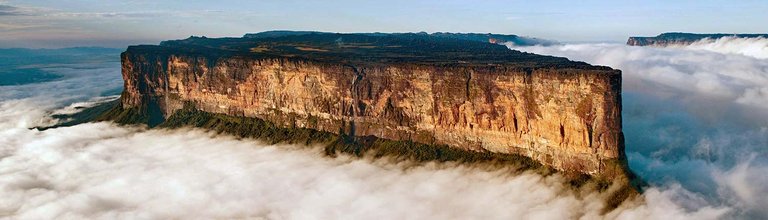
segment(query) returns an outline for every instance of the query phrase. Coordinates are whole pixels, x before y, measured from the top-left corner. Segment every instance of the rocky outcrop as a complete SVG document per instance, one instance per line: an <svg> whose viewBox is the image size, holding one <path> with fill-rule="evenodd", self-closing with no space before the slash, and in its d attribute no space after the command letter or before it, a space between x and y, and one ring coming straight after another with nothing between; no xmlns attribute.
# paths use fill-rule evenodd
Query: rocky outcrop
<svg viewBox="0 0 768 220"><path fill-rule="evenodd" d="M630 37L627 42L627 45L634 46L656 46L660 47L673 46L683 46L692 44L698 41L707 39L714 40L720 39L725 37L744 38L768 38L768 34L703 34L681 33L664 33L654 37Z"/></svg>
<svg viewBox="0 0 768 220"><path fill-rule="evenodd" d="M285 127L297 127L356 136L371 136L392 140L406 140L427 144L447 145L459 149L523 155L560 170L595 175L620 176L624 168L616 168L623 158L623 138L621 122L621 71L566 60L513 51L499 45L452 39L448 42L428 36L360 36L349 34L313 34L257 39L212 39L194 38L163 43L159 46L132 46L122 54L122 69L125 87L121 100L121 109L154 108L162 118L167 118L186 106L193 105L197 110L234 116L257 118Z"/></svg>

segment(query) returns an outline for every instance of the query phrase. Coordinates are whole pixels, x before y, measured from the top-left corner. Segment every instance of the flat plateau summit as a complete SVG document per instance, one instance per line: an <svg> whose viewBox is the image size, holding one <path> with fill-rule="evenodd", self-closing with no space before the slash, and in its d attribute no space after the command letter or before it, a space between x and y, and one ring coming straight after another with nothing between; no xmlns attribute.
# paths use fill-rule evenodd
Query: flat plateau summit
<svg viewBox="0 0 768 220"><path fill-rule="evenodd" d="M499 158L532 167L543 166L571 175L600 179L606 182L630 182L633 176L626 165L621 119L621 71L563 58L513 51L499 44L515 40L507 35L406 33L400 34L348 34L313 32L266 32L239 38L213 38L197 37L163 42L159 45L130 46L121 56L124 90L118 104L99 118L123 123L143 123L152 126L192 126L209 128L239 135L278 141L317 143L332 143L329 152L344 151L360 155L371 149L436 160L469 160Z"/></svg>

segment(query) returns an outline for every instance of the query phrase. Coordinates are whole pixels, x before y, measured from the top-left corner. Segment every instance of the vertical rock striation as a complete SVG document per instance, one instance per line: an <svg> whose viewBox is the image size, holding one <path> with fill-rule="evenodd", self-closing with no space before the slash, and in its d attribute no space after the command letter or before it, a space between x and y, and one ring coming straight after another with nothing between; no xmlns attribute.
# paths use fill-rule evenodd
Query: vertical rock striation
<svg viewBox="0 0 768 220"><path fill-rule="evenodd" d="M442 144L457 148L523 155L560 170L596 175L622 175L619 161L623 160L623 138L621 120L621 71L555 58L523 53L486 43L455 41L431 44L416 44L428 48L437 48L443 55L416 56L409 43L415 40L384 37L333 35L327 41L294 36L240 41L236 39L202 39L168 42L158 46L131 46L122 55L122 71L126 86L121 98L122 109L147 108L166 119L190 103L201 111L245 117L254 117L286 127L298 127L357 136L372 136L393 140L407 140L427 144ZM493 53L506 54L497 59L485 59L484 55L499 57ZM247 50L235 49L233 45L246 45ZM463 43L461 48L450 47L457 42ZM476 52L456 51L468 47ZM414 36L416 40L432 39L428 37ZM353 54L346 58L338 54ZM338 44L344 38L345 45Z"/></svg>

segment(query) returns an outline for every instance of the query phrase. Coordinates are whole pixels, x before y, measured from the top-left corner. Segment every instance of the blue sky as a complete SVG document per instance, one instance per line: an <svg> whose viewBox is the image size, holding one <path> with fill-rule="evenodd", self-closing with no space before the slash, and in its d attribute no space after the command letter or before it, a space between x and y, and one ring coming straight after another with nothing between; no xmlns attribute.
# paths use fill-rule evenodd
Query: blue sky
<svg viewBox="0 0 768 220"><path fill-rule="evenodd" d="M662 32L679 31L687 32L766 33L768 28L764 23L768 20L768 0L736 0L726 1L700 0L664 1L660 0L642 1L549 0L531 1L460 1L454 0L404 1L314 1L274 0L252 1L222 0L213 1L169 0L0 0L0 47L41 47L98 46L123 47L130 44L155 43L165 39L185 38L191 35L215 37L224 36L240 36L245 33L276 29L329 31L336 32L415 32L419 31L478 32L509 33L565 41L625 41L628 36L655 35Z"/></svg>

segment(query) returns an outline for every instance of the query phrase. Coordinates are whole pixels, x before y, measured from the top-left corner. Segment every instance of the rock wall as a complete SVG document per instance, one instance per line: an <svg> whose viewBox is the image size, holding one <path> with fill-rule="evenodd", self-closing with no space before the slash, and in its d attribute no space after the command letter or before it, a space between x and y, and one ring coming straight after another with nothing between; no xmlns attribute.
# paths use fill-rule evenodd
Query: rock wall
<svg viewBox="0 0 768 220"><path fill-rule="evenodd" d="M630 37L627 42L627 45L632 46L652 46L657 47L678 46L684 46L692 44L701 39L668 39L653 37Z"/></svg>
<svg viewBox="0 0 768 220"><path fill-rule="evenodd" d="M158 106L166 119L186 103L194 103L199 110L230 115L260 118L280 125L303 127L337 133L342 132L358 136L370 135L391 140L410 140L427 144L444 144L462 149L521 154L561 170L593 174L604 172L609 161L615 161L623 156L623 135L621 129L621 71L608 69L596 70L542 68L524 68L500 65L464 65L382 64L358 65L327 63L296 58L261 58L232 56L216 57L192 54L156 53L128 49L122 56L122 69L125 87L121 100L123 108L134 108L149 105Z"/></svg>
<svg viewBox="0 0 768 220"><path fill-rule="evenodd" d="M658 47L677 46L684 46L692 44L702 40L710 40L712 41L727 37L734 38L768 38L768 34L724 34L720 33L712 34L705 34L685 33L674 32L670 33L664 33L654 37L630 37L627 42L627 45L634 46L654 46Z"/></svg>

